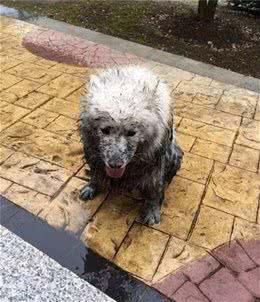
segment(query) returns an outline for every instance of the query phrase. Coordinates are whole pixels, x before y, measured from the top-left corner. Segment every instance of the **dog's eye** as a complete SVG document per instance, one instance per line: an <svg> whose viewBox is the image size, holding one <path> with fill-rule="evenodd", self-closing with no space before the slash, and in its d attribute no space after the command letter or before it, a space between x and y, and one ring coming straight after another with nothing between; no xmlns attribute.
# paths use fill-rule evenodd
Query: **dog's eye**
<svg viewBox="0 0 260 302"><path fill-rule="evenodd" d="M130 130L127 132L127 136L132 137L136 134L136 132L132 130Z"/></svg>
<svg viewBox="0 0 260 302"><path fill-rule="evenodd" d="M104 128L101 128L102 133L106 135L109 135L110 133L110 128L108 127Z"/></svg>

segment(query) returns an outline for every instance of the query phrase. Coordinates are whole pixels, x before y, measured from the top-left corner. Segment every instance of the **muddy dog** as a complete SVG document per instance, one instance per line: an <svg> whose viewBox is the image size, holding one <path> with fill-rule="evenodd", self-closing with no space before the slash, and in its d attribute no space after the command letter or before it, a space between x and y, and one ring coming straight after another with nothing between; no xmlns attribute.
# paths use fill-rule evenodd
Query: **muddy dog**
<svg viewBox="0 0 260 302"><path fill-rule="evenodd" d="M183 153L177 144L176 140L170 96L167 85L148 69L136 66L129 66L125 67L118 67L107 70L100 74L91 78L87 94L81 98L81 107L80 126L85 158L91 169L91 180L80 192L81 199L86 200L93 199L103 186L113 191L126 192L137 189L145 200L141 215L142 222L151 225L160 222L160 210L164 197L165 190L180 167Z"/></svg>

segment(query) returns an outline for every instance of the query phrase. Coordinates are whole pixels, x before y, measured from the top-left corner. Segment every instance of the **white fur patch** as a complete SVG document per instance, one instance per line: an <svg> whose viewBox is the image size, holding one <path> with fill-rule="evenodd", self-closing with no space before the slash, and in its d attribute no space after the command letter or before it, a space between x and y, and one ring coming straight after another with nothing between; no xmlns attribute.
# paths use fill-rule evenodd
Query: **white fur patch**
<svg viewBox="0 0 260 302"><path fill-rule="evenodd" d="M96 76L91 77L88 96L82 99L82 111L89 112L90 116L98 112L106 112L118 123L123 120L131 118L146 125L151 125L158 124L158 144L161 139L170 117L170 95L166 83L160 79L153 73L149 69L134 65L135 66L116 67L105 71Z"/></svg>

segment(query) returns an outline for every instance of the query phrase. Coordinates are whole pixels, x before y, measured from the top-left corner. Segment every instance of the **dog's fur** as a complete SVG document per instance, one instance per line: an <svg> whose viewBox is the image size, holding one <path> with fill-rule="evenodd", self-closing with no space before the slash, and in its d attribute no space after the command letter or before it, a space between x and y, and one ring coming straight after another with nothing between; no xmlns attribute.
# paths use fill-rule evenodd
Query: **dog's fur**
<svg viewBox="0 0 260 302"><path fill-rule="evenodd" d="M143 222L149 224L160 223L160 208L164 198L164 191L180 167L183 153L176 142L169 92L166 84L150 71L145 68L134 66L112 68L97 76L93 76L90 81L88 94L81 99L81 110L80 125L85 157L91 169L91 182L81 190L81 198L85 200L94 198L96 193L104 186L115 191L129 191L138 189L144 197L145 201L141 217ZM109 177L106 172L106 167L126 167L123 175L119 178Z"/></svg>

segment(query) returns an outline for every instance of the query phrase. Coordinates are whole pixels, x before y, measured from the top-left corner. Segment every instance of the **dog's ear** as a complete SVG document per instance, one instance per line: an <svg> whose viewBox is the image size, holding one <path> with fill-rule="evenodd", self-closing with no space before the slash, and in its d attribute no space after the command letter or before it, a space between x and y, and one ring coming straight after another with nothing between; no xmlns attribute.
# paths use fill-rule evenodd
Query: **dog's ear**
<svg viewBox="0 0 260 302"><path fill-rule="evenodd" d="M91 88L98 89L100 85L100 79L99 77L95 75L91 75L90 78L89 84Z"/></svg>
<svg viewBox="0 0 260 302"><path fill-rule="evenodd" d="M166 128L167 136L170 142L171 140L172 142L173 136L173 114L172 110L170 110L169 117L168 119Z"/></svg>
<svg viewBox="0 0 260 302"><path fill-rule="evenodd" d="M158 87L161 81L162 80L158 79L157 82L154 87L151 87L145 83L142 84L144 85L142 91L143 89L143 92L147 94L151 94L153 96L156 94Z"/></svg>
<svg viewBox="0 0 260 302"><path fill-rule="evenodd" d="M160 83L160 79L159 78L153 90L153 95L155 95L157 91L158 87Z"/></svg>
<svg viewBox="0 0 260 302"><path fill-rule="evenodd" d="M80 115L80 128L81 132L90 132L88 131L92 128L93 124L93 121L89 112L87 111L82 111Z"/></svg>
<svg viewBox="0 0 260 302"><path fill-rule="evenodd" d="M171 127L166 127L165 132L165 141L170 142L173 140L173 128Z"/></svg>

